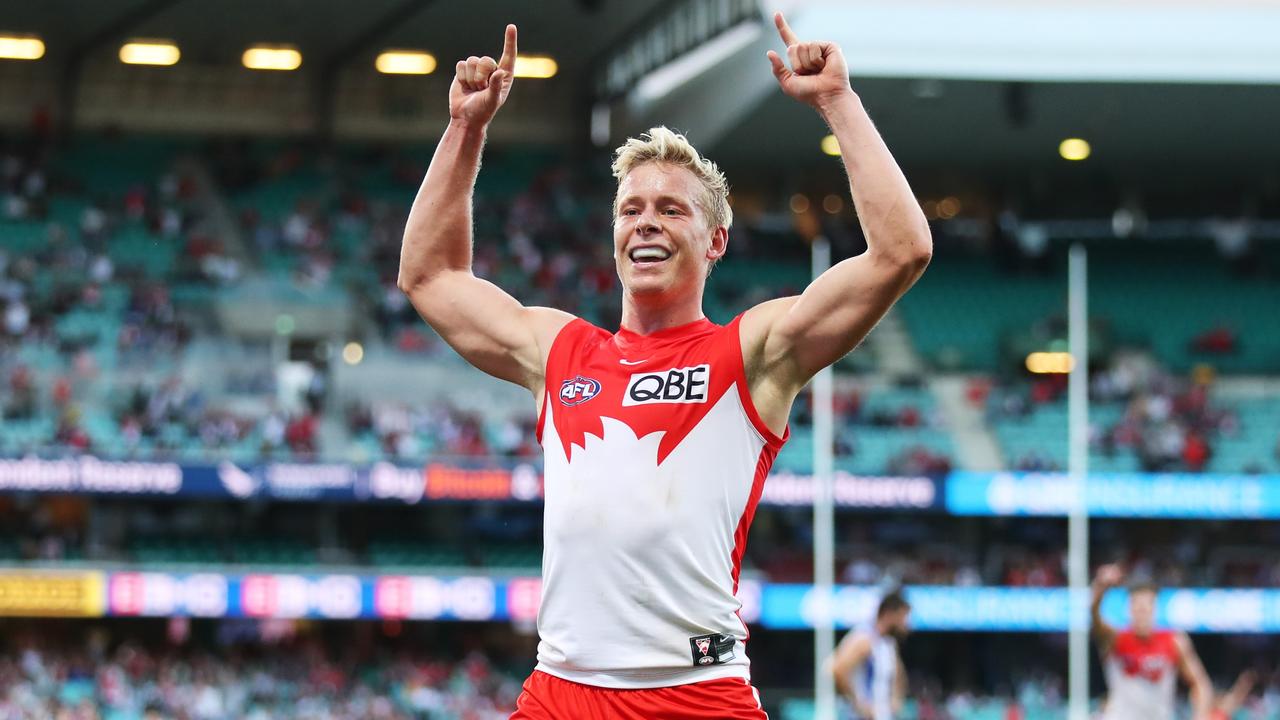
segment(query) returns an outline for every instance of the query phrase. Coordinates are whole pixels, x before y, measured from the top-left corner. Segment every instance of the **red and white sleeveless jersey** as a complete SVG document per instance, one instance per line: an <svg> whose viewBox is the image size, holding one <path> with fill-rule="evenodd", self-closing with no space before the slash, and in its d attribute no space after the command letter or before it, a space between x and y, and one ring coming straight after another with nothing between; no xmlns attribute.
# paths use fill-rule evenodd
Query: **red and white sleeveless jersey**
<svg viewBox="0 0 1280 720"><path fill-rule="evenodd" d="M1127 630L1118 632L1113 647L1105 659L1108 693L1105 717L1109 720L1171 720L1174 716L1176 681L1178 671L1179 651L1174 631L1158 630L1144 637Z"/></svg>
<svg viewBox="0 0 1280 720"><path fill-rule="evenodd" d="M539 618L538 670L572 681L611 688L665 687L725 677L749 678L745 628L735 595L747 533L769 468L786 439L771 432L756 413L747 388L739 334L739 318L722 327L705 319L644 336L624 329L614 334L577 319L557 335L546 362L546 391L538 431L544 450L545 497L543 579Z"/></svg>

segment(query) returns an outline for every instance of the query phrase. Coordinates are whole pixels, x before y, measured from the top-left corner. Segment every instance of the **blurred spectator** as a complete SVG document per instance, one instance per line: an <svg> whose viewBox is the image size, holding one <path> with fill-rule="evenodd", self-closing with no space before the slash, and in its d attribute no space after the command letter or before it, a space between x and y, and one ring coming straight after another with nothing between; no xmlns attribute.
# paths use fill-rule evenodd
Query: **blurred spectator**
<svg viewBox="0 0 1280 720"><path fill-rule="evenodd" d="M890 459L887 469L888 474L913 476L926 475L943 475L949 472L952 467L951 460L946 456L922 446L916 446L907 449Z"/></svg>
<svg viewBox="0 0 1280 720"><path fill-rule="evenodd" d="M448 717L463 720L505 720L514 710L521 683L516 678L497 672L483 655L472 654L456 662L420 653L368 658L361 662L349 656L331 656L310 645L267 646L248 653L234 649L217 654L197 649L172 647L158 652L130 642L108 652L92 643L63 651L33 643L17 652L0 655L0 718L55 718L59 720L93 720L104 717L184 718L191 720L218 720L235 717L253 720L406 720L425 717Z"/></svg>
<svg viewBox="0 0 1280 720"><path fill-rule="evenodd" d="M31 369L23 364L19 364L10 371L8 381L9 389L3 405L3 416L5 420L28 420L34 416L36 408L36 400L34 379Z"/></svg>
<svg viewBox="0 0 1280 720"><path fill-rule="evenodd" d="M1228 328L1220 326L1204 332L1194 338L1190 344L1193 352L1218 355L1227 355L1236 352L1238 342L1236 334Z"/></svg>
<svg viewBox="0 0 1280 720"><path fill-rule="evenodd" d="M1232 437L1239 432L1239 416L1232 409L1219 407L1211 399L1213 380L1211 373L1196 372L1185 378L1173 376L1148 361L1123 357L1092 374L1090 392L1095 407L1123 404L1124 411L1119 420L1106 427L1095 423L1088 429L1092 450L1106 457L1133 453L1144 472L1203 472L1214 456L1213 443L1218 436ZM989 403L989 416L994 423L1024 417L1040 405L1061 402L1064 379L1052 380L1038 379L1030 384L1002 388ZM1032 449L1010 459L1013 469L1032 472L1061 471L1060 464L1045 453Z"/></svg>
<svg viewBox="0 0 1280 720"><path fill-rule="evenodd" d="M304 457L311 457L316 451L316 434L317 418L313 413L307 412L289 422L285 430L285 441L292 451Z"/></svg>
<svg viewBox="0 0 1280 720"><path fill-rule="evenodd" d="M1182 448L1183 462L1186 469L1192 472L1202 472L1209 457L1210 452L1209 447L1201 435L1193 431L1187 434Z"/></svg>

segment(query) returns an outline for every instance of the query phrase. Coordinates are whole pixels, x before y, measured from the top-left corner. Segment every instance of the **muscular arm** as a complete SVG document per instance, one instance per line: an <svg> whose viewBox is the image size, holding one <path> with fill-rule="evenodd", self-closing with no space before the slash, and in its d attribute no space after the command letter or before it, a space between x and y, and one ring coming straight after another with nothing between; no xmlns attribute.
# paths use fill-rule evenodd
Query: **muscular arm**
<svg viewBox="0 0 1280 720"><path fill-rule="evenodd" d="M1102 617L1101 610L1102 601L1109 587L1095 580L1091 590L1092 595L1090 607L1091 619L1091 631L1098 646L1099 651L1104 657L1109 654L1114 644L1116 635L1115 629Z"/></svg>
<svg viewBox="0 0 1280 720"><path fill-rule="evenodd" d="M850 632L840 643L832 655L828 667L833 676L836 689L860 715L866 715L866 701L861 697L855 684L850 679L869 657L871 650L871 643L869 637Z"/></svg>
<svg viewBox="0 0 1280 720"><path fill-rule="evenodd" d="M1238 710L1244 705L1245 701L1251 692L1256 681L1256 673L1251 670L1245 670L1237 679L1229 691L1218 700L1217 705L1218 710L1227 718L1233 718Z"/></svg>
<svg viewBox="0 0 1280 720"><path fill-rule="evenodd" d="M854 204L868 247L865 253L836 264L813 282L799 296L772 301L752 309L742 321L746 351L755 353L747 368L769 378L780 396L794 395L816 373L852 350L920 276L932 256L932 242L927 222L908 183L849 83L847 68L839 47L829 42L799 42L779 13L775 18L792 66L789 70L776 53L769 54L777 78L785 93L815 108L838 140Z"/></svg>
<svg viewBox="0 0 1280 720"><path fill-rule="evenodd" d="M1213 688L1206 672L1187 634L1180 631L1176 637L1179 654L1178 669L1190 689L1190 700L1193 712L1192 716L1193 720L1207 720L1212 707L1213 697Z"/></svg>
<svg viewBox="0 0 1280 720"><path fill-rule="evenodd" d="M491 375L527 387L540 399L545 355L554 336L572 317L565 313L546 308L527 308L493 284L472 275L472 198L487 126L509 89L515 54L515 27L509 26L502 61L496 64L491 58L473 58L458 64L450 96L451 120L438 145L425 178L411 208L404 235L397 283L421 316L467 361Z"/></svg>

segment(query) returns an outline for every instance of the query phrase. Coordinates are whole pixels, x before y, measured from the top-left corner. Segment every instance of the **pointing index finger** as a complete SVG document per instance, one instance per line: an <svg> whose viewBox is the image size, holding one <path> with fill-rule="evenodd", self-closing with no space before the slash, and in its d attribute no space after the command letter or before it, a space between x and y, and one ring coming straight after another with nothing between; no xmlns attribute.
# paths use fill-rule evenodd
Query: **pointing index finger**
<svg viewBox="0 0 1280 720"><path fill-rule="evenodd" d="M776 26L785 45L789 47L800 42L799 39L790 27L781 12L776 12L774 17Z"/></svg>
<svg viewBox="0 0 1280 720"><path fill-rule="evenodd" d="M508 24L505 31L505 35L503 52L500 60L498 64L499 67L510 72L514 70L514 65L517 54L517 27L513 24Z"/></svg>

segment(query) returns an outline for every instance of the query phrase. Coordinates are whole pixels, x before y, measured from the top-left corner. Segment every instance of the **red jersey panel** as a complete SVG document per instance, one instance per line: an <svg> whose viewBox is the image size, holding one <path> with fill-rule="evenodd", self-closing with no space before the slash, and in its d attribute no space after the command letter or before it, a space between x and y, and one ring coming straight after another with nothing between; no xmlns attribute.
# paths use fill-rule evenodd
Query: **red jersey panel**
<svg viewBox="0 0 1280 720"><path fill-rule="evenodd" d="M539 619L538 670L583 684L617 688L665 687L727 677L749 678L745 627L737 615L740 605L735 596L745 537L768 470L785 439L769 431L752 405L746 383L737 319L723 327L703 320L645 336L622 329L616 335L577 319L560 331L549 353L539 437L544 449L545 499L543 583Z"/></svg>
<svg viewBox="0 0 1280 720"><path fill-rule="evenodd" d="M621 690L581 685L536 671L525 681L513 720L631 720L767 720L755 690L747 682L734 678L724 678L672 687L635 690Z"/></svg>

